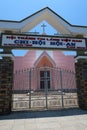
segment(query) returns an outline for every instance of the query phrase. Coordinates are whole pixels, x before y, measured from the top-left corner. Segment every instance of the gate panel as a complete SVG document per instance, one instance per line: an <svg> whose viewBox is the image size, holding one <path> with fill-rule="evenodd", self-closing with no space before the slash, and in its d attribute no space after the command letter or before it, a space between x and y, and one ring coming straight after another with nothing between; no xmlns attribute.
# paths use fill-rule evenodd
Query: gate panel
<svg viewBox="0 0 87 130"><path fill-rule="evenodd" d="M14 110L18 110L16 111L21 110L29 110L29 100L30 86L30 69L26 69L24 70L20 70L15 72L14 75L14 81L13 94L13 98L12 109Z"/></svg>
<svg viewBox="0 0 87 130"><path fill-rule="evenodd" d="M75 73L71 71L62 70L61 72L62 82L62 90L63 88L62 92L63 98L63 102L64 108L68 108L73 107L71 108L76 107L78 106L77 99L77 92L75 78Z"/></svg>
<svg viewBox="0 0 87 130"><path fill-rule="evenodd" d="M62 108L62 102L60 90L61 90L60 77L60 72L58 68L50 68L51 76L51 90L48 90L48 99L47 97L48 101L48 109L56 108L59 109L57 108Z"/></svg>
<svg viewBox="0 0 87 130"><path fill-rule="evenodd" d="M56 68L44 67L40 67L42 68L35 68L27 69L20 71L16 71L16 73L14 75L14 79L13 96L13 110L25 110L46 109L58 109L63 108L78 107L77 98L77 93L75 79L75 73L70 71L65 70Z"/></svg>
<svg viewBox="0 0 87 130"><path fill-rule="evenodd" d="M46 85L45 80L46 82L45 77L45 68L41 67L42 68L39 68L31 70L31 77L32 77L31 84L31 89L33 85L34 84L34 88L32 93L30 94L31 96L31 109L42 109L47 108L47 100L46 96L47 98L45 87ZM34 75L35 79L34 81L33 79L33 76L32 75ZM36 80L35 84L34 82Z"/></svg>

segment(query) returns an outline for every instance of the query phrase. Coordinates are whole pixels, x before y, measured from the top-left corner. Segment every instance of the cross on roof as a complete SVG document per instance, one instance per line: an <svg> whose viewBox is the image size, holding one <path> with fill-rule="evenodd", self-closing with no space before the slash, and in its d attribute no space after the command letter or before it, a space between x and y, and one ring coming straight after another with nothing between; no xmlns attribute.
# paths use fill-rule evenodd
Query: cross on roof
<svg viewBox="0 0 87 130"><path fill-rule="evenodd" d="M45 29L46 25L44 23L40 26L43 28L43 33L45 33Z"/></svg>

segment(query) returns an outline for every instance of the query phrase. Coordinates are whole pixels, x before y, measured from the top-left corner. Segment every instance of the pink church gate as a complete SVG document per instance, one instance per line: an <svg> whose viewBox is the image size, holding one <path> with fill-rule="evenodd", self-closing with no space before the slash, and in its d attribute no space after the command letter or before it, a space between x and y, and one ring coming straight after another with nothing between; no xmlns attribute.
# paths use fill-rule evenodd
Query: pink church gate
<svg viewBox="0 0 87 130"><path fill-rule="evenodd" d="M69 108L78 107L76 83L75 80L75 73L70 71L57 68L45 67L42 67L38 68L34 68L17 71L14 74L14 79L13 96L13 101L12 106L13 110L23 110L40 109L51 109Z"/></svg>

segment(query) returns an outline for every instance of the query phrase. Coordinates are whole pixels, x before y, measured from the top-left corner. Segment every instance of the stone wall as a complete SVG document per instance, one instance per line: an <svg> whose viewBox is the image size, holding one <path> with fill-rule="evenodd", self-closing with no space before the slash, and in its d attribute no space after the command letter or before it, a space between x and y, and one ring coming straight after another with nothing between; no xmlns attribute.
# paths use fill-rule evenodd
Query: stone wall
<svg viewBox="0 0 87 130"><path fill-rule="evenodd" d="M78 62L75 63L76 75L77 90L78 100L79 107L82 109L87 109L87 59L78 59Z"/></svg>
<svg viewBox="0 0 87 130"><path fill-rule="evenodd" d="M0 114L7 114L11 112L11 106L12 96L12 92L13 78L13 62L10 57L5 57L2 59L0 59Z"/></svg>

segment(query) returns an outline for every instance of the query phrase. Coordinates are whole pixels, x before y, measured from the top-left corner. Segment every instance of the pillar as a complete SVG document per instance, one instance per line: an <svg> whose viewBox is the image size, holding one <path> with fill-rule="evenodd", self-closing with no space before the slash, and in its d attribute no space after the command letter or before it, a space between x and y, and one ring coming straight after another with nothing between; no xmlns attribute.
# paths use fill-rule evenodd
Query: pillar
<svg viewBox="0 0 87 130"><path fill-rule="evenodd" d="M76 78L77 90L78 102L79 108L84 109L86 109L87 111L87 56L77 56L76 59L75 67L76 71Z"/></svg>
<svg viewBox="0 0 87 130"><path fill-rule="evenodd" d="M9 114L11 111L12 105L11 107L12 99L12 94L13 80L13 60L11 56L11 54L0 54L0 56L4 57L1 59L0 60L0 115L2 115Z"/></svg>

